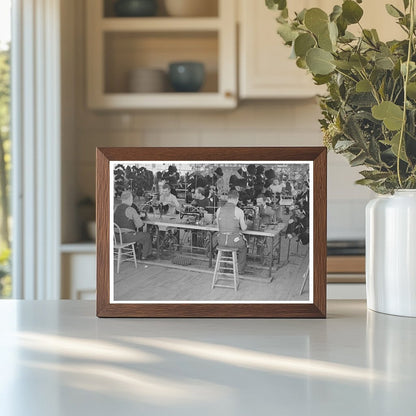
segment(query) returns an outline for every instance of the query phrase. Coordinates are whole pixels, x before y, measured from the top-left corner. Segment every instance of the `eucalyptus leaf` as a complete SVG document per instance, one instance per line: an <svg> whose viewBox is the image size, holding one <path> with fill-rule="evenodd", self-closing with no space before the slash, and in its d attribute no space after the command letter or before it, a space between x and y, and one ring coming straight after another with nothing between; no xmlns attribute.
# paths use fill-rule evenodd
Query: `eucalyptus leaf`
<svg viewBox="0 0 416 416"><path fill-rule="evenodd" d="M338 28L335 22L329 22L328 26L330 39L333 45L336 46L337 41L338 37Z"/></svg>
<svg viewBox="0 0 416 416"><path fill-rule="evenodd" d="M411 99L416 100L416 82L412 82L407 84L407 97Z"/></svg>
<svg viewBox="0 0 416 416"><path fill-rule="evenodd" d="M291 27L290 25L285 23L286 24L280 24L278 28L278 33L286 43L290 43L294 41L297 37L298 36L298 32Z"/></svg>
<svg viewBox="0 0 416 416"><path fill-rule="evenodd" d="M402 124L403 115L403 111L400 106L397 105L390 101L384 101L377 105L372 108L372 114L375 119L383 121L384 125L391 131L396 131L400 129Z"/></svg>
<svg viewBox="0 0 416 416"><path fill-rule="evenodd" d="M368 61L362 56L356 53L352 55L349 61L351 65L355 68L359 70L363 69L368 63Z"/></svg>
<svg viewBox="0 0 416 416"><path fill-rule="evenodd" d="M363 131L360 126L361 120L358 115L351 115L346 121L344 128L345 135L351 140L355 142L358 145L359 149L366 149L366 139L364 135Z"/></svg>
<svg viewBox="0 0 416 416"><path fill-rule="evenodd" d="M296 39L294 43L294 49L297 56L300 57L304 58L305 57L307 52L316 45L316 42L314 38L311 34L307 33L301 33Z"/></svg>
<svg viewBox="0 0 416 416"><path fill-rule="evenodd" d="M358 23L363 15L363 10L355 1L351 0L347 0L343 2L342 8L343 12L342 15L349 24L353 24Z"/></svg>
<svg viewBox="0 0 416 416"><path fill-rule="evenodd" d="M369 44L374 45L376 42L371 31L372 30L364 29L363 32L362 32L365 39Z"/></svg>
<svg viewBox="0 0 416 416"><path fill-rule="evenodd" d="M363 164L367 158L367 157L364 151L354 158L350 160L350 164L352 168L353 167L359 166Z"/></svg>
<svg viewBox="0 0 416 416"><path fill-rule="evenodd" d="M360 185L369 186L375 183L375 182L377 182L372 179L358 179L360 180L356 180L355 183L356 184Z"/></svg>
<svg viewBox="0 0 416 416"><path fill-rule="evenodd" d="M296 14L297 20L302 23L304 22L305 15L307 10L305 7L302 11Z"/></svg>
<svg viewBox="0 0 416 416"><path fill-rule="evenodd" d="M380 163L381 159L381 155L377 139L373 136L371 136L369 142L369 151L370 155L374 162L377 167Z"/></svg>
<svg viewBox="0 0 416 416"><path fill-rule="evenodd" d="M318 36L319 34L324 32L327 28L328 23L329 19L327 14L323 10L319 8L312 8L307 10L305 14L304 23L307 28L313 33Z"/></svg>
<svg viewBox="0 0 416 416"><path fill-rule="evenodd" d="M401 78L401 64L399 60L398 60L395 65L393 69L392 74L393 77L396 81L399 78Z"/></svg>
<svg viewBox="0 0 416 416"><path fill-rule="evenodd" d="M385 7L388 13L392 16L397 18L405 16L404 15L401 11L391 4L386 4Z"/></svg>
<svg viewBox="0 0 416 416"><path fill-rule="evenodd" d="M347 27L348 27L348 23L345 18L341 14L336 21L337 26L339 33L341 37L345 35Z"/></svg>
<svg viewBox="0 0 416 416"><path fill-rule="evenodd" d="M390 146L392 153L397 157L398 157L400 141L400 132L398 132L398 133L394 135L391 141L385 141L387 140L380 141L383 143L389 146ZM400 148L400 159L406 162L409 162L408 158L406 154L405 145L405 140L403 140L402 145Z"/></svg>
<svg viewBox="0 0 416 416"><path fill-rule="evenodd" d="M327 74L327 75L314 74L313 79L316 85L323 85L329 83L331 79L331 76Z"/></svg>
<svg viewBox="0 0 416 416"><path fill-rule="evenodd" d="M368 80L364 79L363 79L356 84L356 91L360 93L361 92L371 92L372 89L371 84Z"/></svg>
<svg viewBox="0 0 416 416"><path fill-rule="evenodd" d="M282 14L276 18L276 21L280 24L288 24L288 21L286 16L285 18Z"/></svg>
<svg viewBox="0 0 416 416"><path fill-rule="evenodd" d="M386 70L393 70L394 68L395 62L394 62L392 57L391 57L380 56L375 59L375 64L378 68Z"/></svg>
<svg viewBox="0 0 416 416"><path fill-rule="evenodd" d="M302 69L306 69L308 68L306 62L305 58L303 57L299 57L296 59L296 63L297 67L301 68Z"/></svg>
<svg viewBox="0 0 416 416"><path fill-rule="evenodd" d="M383 78L379 88L378 91L378 92L380 96L383 100L386 100L385 90L386 86L386 78Z"/></svg>
<svg viewBox="0 0 416 416"><path fill-rule="evenodd" d="M338 140L334 147L334 150L338 152L343 152L347 150L352 146L354 145L354 142L349 140Z"/></svg>
<svg viewBox="0 0 416 416"><path fill-rule="evenodd" d="M403 77L404 76L406 75L406 63L401 63L400 67L400 71ZM409 73L411 73L415 71L416 70L416 66L415 62L412 62L412 60L409 64Z"/></svg>
<svg viewBox="0 0 416 416"><path fill-rule="evenodd" d="M313 48L308 51L306 55L306 62L310 71L314 74L326 75L334 71L335 65L332 63L333 59L333 55L329 52L319 48Z"/></svg>
<svg viewBox="0 0 416 416"><path fill-rule="evenodd" d="M344 35L338 38L338 41L342 43L349 43L357 39L355 35L352 33L348 31L345 31ZM337 24L337 28L339 32L339 28Z"/></svg>
<svg viewBox="0 0 416 416"><path fill-rule="evenodd" d="M338 5L335 5L333 8L333 10L329 16L331 22L335 22L342 14L342 7Z"/></svg>
<svg viewBox="0 0 416 416"><path fill-rule="evenodd" d="M285 0L265 0L265 3L268 8L272 10L281 10L285 9L287 5L287 1Z"/></svg>
<svg viewBox="0 0 416 416"><path fill-rule="evenodd" d="M329 31L329 30L328 26L327 29L319 34L318 37L318 44L320 48L325 50L329 52L333 52L334 50L334 45L331 39Z"/></svg>
<svg viewBox="0 0 416 416"><path fill-rule="evenodd" d="M384 179L390 176L392 174L388 172L382 172L375 170L371 170L369 171L363 171L359 172L364 178L368 179L377 180Z"/></svg>
<svg viewBox="0 0 416 416"><path fill-rule="evenodd" d="M380 41L377 30L375 29L371 29L371 31L373 38L376 42L379 42Z"/></svg>
<svg viewBox="0 0 416 416"><path fill-rule="evenodd" d="M332 63L338 68L342 70L350 70L352 67L351 63L347 61L341 60L333 60Z"/></svg>

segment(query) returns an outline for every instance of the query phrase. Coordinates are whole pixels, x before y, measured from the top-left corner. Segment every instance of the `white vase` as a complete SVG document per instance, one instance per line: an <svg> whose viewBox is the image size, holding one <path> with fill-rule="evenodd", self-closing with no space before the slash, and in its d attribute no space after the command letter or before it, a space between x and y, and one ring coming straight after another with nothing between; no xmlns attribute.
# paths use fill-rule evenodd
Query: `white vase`
<svg viewBox="0 0 416 416"><path fill-rule="evenodd" d="M393 196L380 196L367 204L366 211L366 276L367 304L368 308L378 312L403 316L416 317L416 190L397 190Z"/></svg>

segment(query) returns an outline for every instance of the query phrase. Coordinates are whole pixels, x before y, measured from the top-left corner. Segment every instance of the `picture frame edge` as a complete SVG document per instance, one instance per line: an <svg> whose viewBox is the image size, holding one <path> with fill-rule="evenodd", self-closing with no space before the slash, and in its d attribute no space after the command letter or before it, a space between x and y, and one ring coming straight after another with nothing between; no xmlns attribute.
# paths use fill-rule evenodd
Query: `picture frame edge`
<svg viewBox="0 0 416 416"><path fill-rule="evenodd" d="M266 147L248 147L102 147L96 147L96 208L97 236L96 283L97 287L96 310L96 316L100 318L122 317L149 318L261 318L326 318L326 261L327 195L327 150L324 146ZM222 156L218 158L209 158L208 160L269 160L273 159L253 156L253 152L268 156L270 151L281 151L289 155L303 151L303 155L297 158L284 156L278 160L285 161L295 160L312 162L313 166L314 201L314 242L314 266L313 303L300 303L282 304L266 303L261 305L249 302L236 304L219 304L203 303L202 305L225 311L224 306L231 305L237 308L237 313L219 315L215 313L198 314L200 304L191 303L187 304L169 304L161 302L154 304L140 304L128 303L118 304L110 303L109 234L109 199L110 195L109 182L109 167L111 161L132 161L137 160L137 153L141 152L142 160L153 160L147 157L157 154L165 158L167 154L173 157L165 160L179 160L172 155L182 154L196 154L201 155L201 148L210 152L220 152ZM254 305L268 308L270 312L253 314L249 313L238 313L239 307L257 309ZM319 224L316 221L316 208L323 208L324 215ZM273 313L283 308L288 309L292 313ZM229 159L231 153L240 155ZM178 307L182 309L182 313L175 313ZM205 156L194 160L207 160ZM147 312L141 312L143 306ZM317 181L321 181L320 185L316 186ZM149 314L149 309L156 312ZM241 157L241 153L246 156Z"/></svg>

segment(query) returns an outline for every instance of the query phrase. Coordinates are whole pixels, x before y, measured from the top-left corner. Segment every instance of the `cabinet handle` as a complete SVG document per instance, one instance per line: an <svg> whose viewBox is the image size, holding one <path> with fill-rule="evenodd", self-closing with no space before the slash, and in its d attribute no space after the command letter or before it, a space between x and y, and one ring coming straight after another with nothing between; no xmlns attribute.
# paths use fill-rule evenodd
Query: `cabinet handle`
<svg viewBox="0 0 416 416"><path fill-rule="evenodd" d="M224 95L225 95L226 98L232 98L234 97L234 93L231 91L225 91Z"/></svg>

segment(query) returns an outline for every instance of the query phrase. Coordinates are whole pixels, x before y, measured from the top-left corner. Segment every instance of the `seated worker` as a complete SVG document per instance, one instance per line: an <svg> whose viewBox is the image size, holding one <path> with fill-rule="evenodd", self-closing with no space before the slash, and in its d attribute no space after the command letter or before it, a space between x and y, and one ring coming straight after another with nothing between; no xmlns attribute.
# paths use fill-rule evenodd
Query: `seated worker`
<svg viewBox="0 0 416 416"><path fill-rule="evenodd" d="M114 213L114 223L121 227L123 243L135 242L138 244L142 245L142 259L145 260L149 258L152 250L151 243L151 237L149 233L136 231L144 225L137 211L132 207L133 201L133 197L131 191L124 191L121 196L121 204L116 209Z"/></svg>
<svg viewBox="0 0 416 416"><path fill-rule="evenodd" d="M244 273L246 267L247 247L247 243L245 238L241 232L247 230L247 226L244 219L244 213L237 205L240 196L236 190L231 190L228 194L227 203L216 211L216 216L219 228L218 239L218 246L234 247L238 248L238 270L240 274Z"/></svg>
<svg viewBox="0 0 416 416"><path fill-rule="evenodd" d="M210 201L209 198L205 197L205 192L204 188L200 187L198 187L195 191L194 198L191 204L194 206L198 207L205 208L210 205Z"/></svg>
<svg viewBox="0 0 416 416"><path fill-rule="evenodd" d="M259 215L261 218L263 224L268 224L276 222L281 222L281 220L278 216L275 210L270 206L271 202L270 198L266 198L264 194L259 194L256 200L256 204L259 210Z"/></svg>
<svg viewBox="0 0 416 416"><path fill-rule="evenodd" d="M176 212L176 210L180 210L181 206L176 196L171 193L171 188L169 184L165 183L162 187L161 193L159 201L164 207L167 207L167 210L166 214L169 215L174 215Z"/></svg>
<svg viewBox="0 0 416 416"><path fill-rule="evenodd" d="M280 197L280 195L282 192L284 185L281 179L282 178L277 178L275 179L274 179L272 184L271 184L269 188L273 194L278 194Z"/></svg>

